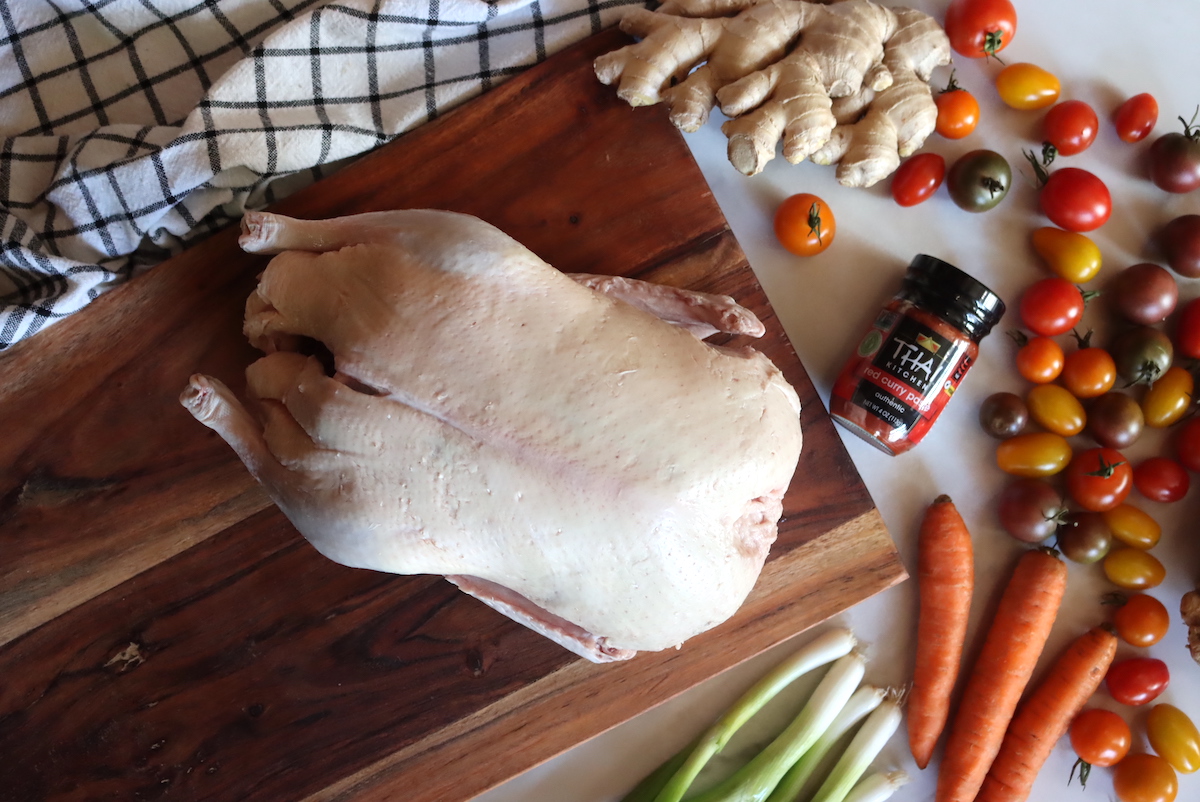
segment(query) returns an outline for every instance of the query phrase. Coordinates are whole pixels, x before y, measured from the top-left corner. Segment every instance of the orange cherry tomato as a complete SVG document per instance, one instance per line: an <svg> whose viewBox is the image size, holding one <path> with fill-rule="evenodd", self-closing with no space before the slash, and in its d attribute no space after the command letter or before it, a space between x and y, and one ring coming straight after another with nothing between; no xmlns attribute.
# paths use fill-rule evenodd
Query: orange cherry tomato
<svg viewBox="0 0 1200 802"><path fill-rule="evenodd" d="M774 221L775 234L784 248L796 255L808 256L820 253L828 248L836 235L836 222L832 211L826 202L817 196L807 193L801 193L789 197L777 209Z"/></svg>
<svg viewBox="0 0 1200 802"><path fill-rule="evenodd" d="M1029 338L1017 331L1014 335L1019 347L1016 357L1017 369L1021 376L1027 380L1039 384L1049 383L1058 377L1064 368L1064 350L1053 340L1048 337L1036 336Z"/></svg>
<svg viewBox="0 0 1200 802"><path fill-rule="evenodd" d="M1014 475L1026 477L1045 477L1061 472L1071 462L1072 450L1066 439L1060 435L1049 432L1036 432L1017 435L999 443L996 453L997 466L1005 472Z"/></svg>
<svg viewBox="0 0 1200 802"><path fill-rule="evenodd" d="M1113 768L1113 788L1119 802L1174 802L1178 792L1178 780L1174 770L1165 759L1157 755L1145 753L1129 754Z"/></svg>
<svg viewBox="0 0 1200 802"><path fill-rule="evenodd" d="M1093 766L1105 767L1114 765L1124 758L1128 752L1132 741L1132 734L1128 725L1119 714L1100 708L1090 708L1082 711L1072 720L1069 730L1069 739L1072 747L1081 760Z"/></svg>
<svg viewBox="0 0 1200 802"><path fill-rule="evenodd" d="M1064 385L1076 398L1089 399L1103 395L1114 387L1117 375L1115 361L1107 351L1098 347L1085 347L1065 355L1061 377Z"/></svg>
<svg viewBox="0 0 1200 802"><path fill-rule="evenodd" d="M943 137L954 140L963 138L970 134L978 124L980 113L980 106L972 94L958 86L952 73L948 86L937 95L935 99L937 114L935 131Z"/></svg>

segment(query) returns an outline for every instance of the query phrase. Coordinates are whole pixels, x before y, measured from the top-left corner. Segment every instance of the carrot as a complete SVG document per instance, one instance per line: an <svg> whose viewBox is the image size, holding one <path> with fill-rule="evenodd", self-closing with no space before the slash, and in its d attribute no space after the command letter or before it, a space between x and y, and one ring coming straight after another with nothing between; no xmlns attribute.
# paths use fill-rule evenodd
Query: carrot
<svg viewBox="0 0 1200 802"><path fill-rule="evenodd" d="M1100 626L1090 630L1075 640L1050 668L1045 678L1022 705L1009 727L1000 749L984 781L976 802L1022 802L1028 798L1037 775L1057 742L1066 732L1072 720L1099 686L1116 654L1117 638L1110 629Z"/></svg>
<svg viewBox="0 0 1200 802"><path fill-rule="evenodd" d="M1037 549L1024 552L1006 586L977 661L970 675L949 735L938 779L935 802L973 802L1001 745L1006 729L1043 649L1065 592L1067 569L1054 550Z"/></svg>
<svg viewBox="0 0 1200 802"><path fill-rule="evenodd" d="M919 608L914 676L908 700L907 724L910 748L918 766L925 769L948 718L951 693L957 677L966 633L974 581L973 547L968 529L950 498L943 495L935 499L926 512L918 534L918 576Z"/></svg>

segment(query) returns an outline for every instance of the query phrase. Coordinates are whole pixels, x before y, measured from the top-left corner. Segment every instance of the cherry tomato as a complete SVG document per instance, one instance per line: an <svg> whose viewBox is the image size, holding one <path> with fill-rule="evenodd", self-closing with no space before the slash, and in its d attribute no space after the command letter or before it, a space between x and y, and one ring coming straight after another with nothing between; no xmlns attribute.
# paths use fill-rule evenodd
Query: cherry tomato
<svg viewBox="0 0 1200 802"><path fill-rule="evenodd" d="M1113 121L1120 139L1129 143L1141 141L1152 131L1157 121L1159 110L1156 99L1150 93L1142 93L1127 99L1114 113Z"/></svg>
<svg viewBox="0 0 1200 802"><path fill-rule="evenodd" d="M990 56L1002 51L1010 42L1016 30L1017 19L1015 10L1010 0L952 0L946 12L944 26L952 47L958 53L964 56L974 58Z"/></svg>
<svg viewBox="0 0 1200 802"><path fill-rule="evenodd" d="M1070 511L1057 531L1056 546L1062 555L1073 562L1084 564L1093 564L1104 558L1112 547L1112 537L1111 532L1101 513L1089 511Z"/></svg>
<svg viewBox="0 0 1200 802"><path fill-rule="evenodd" d="M1131 384L1142 384L1151 385L1161 377L1172 365L1174 357L1174 348L1169 338L1159 329L1147 326L1137 326L1120 333L1112 342L1109 348L1117 368L1118 377Z"/></svg>
<svg viewBox="0 0 1200 802"><path fill-rule="evenodd" d="M1061 347L1053 340L1047 337L1038 336L1027 338L1018 332L1016 337L1019 347L1016 357L1016 366L1021 376L1029 381L1040 384L1051 382L1059 376L1064 366L1064 353Z"/></svg>
<svg viewBox="0 0 1200 802"><path fill-rule="evenodd" d="M1080 401L1065 388L1055 384L1040 384L1031 389L1026 398L1026 405L1032 418L1045 429L1065 437L1073 436L1083 431L1086 421L1086 413Z"/></svg>
<svg viewBox="0 0 1200 802"><path fill-rule="evenodd" d="M1165 606L1157 598L1144 594L1132 594L1113 613L1113 624L1119 637L1127 643L1136 647L1148 647L1157 643L1166 635L1170 625L1171 617Z"/></svg>
<svg viewBox="0 0 1200 802"><path fill-rule="evenodd" d="M979 104L972 94L958 86L952 74L948 87L936 96L935 101L937 112L935 132L948 139L960 139L970 134L976 127L980 114Z"/></svg>
<svg viewBox="0 0 1200 802"><path fill-rule="evenodd" d="M1200 296L1187 303L1179 314L1174 334L1174 342L1181 355L1194 359L1200 359Z"/></svg>
<svg viewBox="0 0 1200 802"><path fill-rule="evenodd" d="M1147 551L1131 548L1117 548L1110 551L1104 560L1103 566L1105 574L1110 581L1119 587L1130 590L1144 590L1159 586L1165 577L1165 569L1157 559Z"/></svg>
<svg viewBox="0 0 1200 802"><path fill-rule="evenodd" d="M1110 301L1110 306L1124 319L1138 325L1154 325L1166 319L1174 309L1178 300L1178 284L1169 271L1157 264L1142 262L1119 271L1106 288L1105 295Z"/></svg>
<svg viewBox="0 0 1200 802"><path fill-rule="evenodd" d="M1118 450L1101 447L1085 449L1073 458L1066 470L1066 484L1069 497L1086 510L1105 511L1120 505L1128 495L1132 486L1132 470L1127 460Z"/></svg>
<svg viewBox="0 0 1200 802"><path fill-rule="evenodd" d="M997 392L986 398L980 407L979 418L981 426L989 435L998 439L1005 439L1019 434L1025 427L1029 418L1029 410L1023 400L1015 394L1006 392Z"/></svg>
<svg viewBox="0 0 1200 802"><path fill-rule="evenodd" d="M1152 548L1159 542L1161 535L1161 527L1151 516L1133 505L1124 503L1102 513L1115 538L1126 546L1144 550Z"/></svg>
<svg viewBox="0 0 1200 802"><path fill-rule="evenodd" d="M1053 106L1047 113L1043 121L1044 138L1054 145L1060 155L1068 156L1077 154L1087 149L1092 143L1097 135L1099 123L1095 112L1089 104L1079 100L1067 100Z"/></svg>
<svg viewBox="0 0 1200 802"><path fill-rule="evenodd" d="M1109 668L1105 679L1110 695L1119 703L1136 706L1142 705L1154 700L1166 689L1169 683L1169 673L1167 665L1161 659L1145 657L1133 657L1114 662Z"/></svg>
<svg viewBox="0 0 1200 802"><path fill-rule="evenodd" d="M1056 275L1075 284L1085 283L1095 277L1102 265L1102 258L1100 250L1091 239L1081 233L1065 231L1054 227L1041 227L1033 232L1032 241L1034 249Z"/></svg>
<svg viewBox="0 0 1200 802"><path fill-rule="evenodd" d="M1061 472L1071 461L1072 449L1066 439L1059 435L1049 432L1035 432L1019 435L1005 440L998 445L996 455L997 463L1001 470L1013 475L1028 477L1043 477Z"/></svg>
<svg viewBox="0 0 1200 802"><path fill-rule="evenodd" d="M1040 280L1029 287L1021 297L1019 305L1020 316L1025 326L1038 335L1048 337L1064 334L1078 324L1082 318L1085 304L1084 297L1078 287L1063 278L1053 277Z"/></svg>
<svg viewBox="0 0 1200 802"><path fill-rule="evenodd" d="M1157 233L1156 240L1160 250L1168 266L1179 275L1191 278L1200 278L1200 214L1183 214L1172 219ZM1200 151L1200 140L1195 145ZM1200 137L1200 128L1196 134ZM1196 168L1200 172L1200 164Z"/></svg>
<svg viewBox="0 0 1200 802"><path fill-rule="evenodd" d="M1168 762L1157 754L1137 753L1128 756L1113 767L1113 787L1119 802L1174 802L1178 792L1178 782L1175 772Z"/></svg>
<svg viewBox="0 0 1200 802"><path fill-rule="evenodd" d="M1096 347L1085 347L1065 355L1062 376L1063 383L1070 392L1078 398L1085 399L1098 397L1110 391L1115 384L1117 372L1115 363L1112 357L1106 350Z"/></svg>
<svg viewBox="0 0 1200 802"><path fill-rule="evenodd" d="M1053 104L1058 100L1061 86L1058 78L1051 73L1035 65L1028 63L1014 63L1004 68L996 77L996 86L1001 100L1010 107L1020 110L1031 110L1044 108Z"/></svg>
<svg viewBox="0 0 1200 802"><path fill-rule="evenodd" d="M1128 725L1120 715L1112 711L1099 708L1090 708L1082 711L1072 720L1069 730L1069 738L1072 747L1080 759L1093 766L1105 767L1114 765L1124 758L1128 752L1132 741L1132 734Z"/></svg>
<svg viewBox="0 0 1200 802"><path fill-rule="evenodd" d="M945 177L946 167L944 158L939 154L927 152L915 155L904 162L896 171L892 179L891 190L893 198L899 206L907 207L919 204L933 195L941 185Z"/></svg>
<svg viewBox="0 0 1200 802"><path fill-rule="evenodd" d="M1167 133L1157 138L1150 147L1150 174L1152 182L1161 189L1173 193L1188 193L1200 187L1200 127L1196 127L1196 114L1190 122L1180 119L1184 126L1184 131Z"/></svg>
<svg viewBox="0 0 1200 802"><path fill-rule="evenodd" d="M774 229L779 242L791 253L802 256L814 255L823 252L832 242L836 233L836 222L831 209L820 197L806 193L789 196L777 209L774 222Z"/></svg>
<svg viewBox="0 0 1200 802"><path fill-rule="evenodd" d="M1193 401L1194 379L1191 373L1182 367L1175 365L1170 368L1148 388L1142 399L1141 404L1146 425L1155 428L1165 428L1179 421L1188 410Z"/></svg>
<svg viewBox="0 0 1200 802"><path fill-rule="evenodd" d="M1128 448L1141 436L1144 426L1143 414L1137 401L1129 395L1114 391L1100 396L1091 403L1088 409L1087 432L1098 445L1119 450Z"/></svg>
<svg viewBox="0 0 1200 802"><path fill-rule="evenodd" d="M1176 456L1181 465L1191 471L1200 472L1200 418L1193 418L1184 423L1177 432L1174 439L1174 444Z"/></svg>
<svg viewBox="0 0 1200 802"><path fill-rule="evenodd" d="M1076 232L1091 231L1103 225L1111 214L1111 196L1106 185L1095 175L1079 168L1067 167L1052 171L1040 191L1039 202L1042 210L1050 220L1063 229Z"/></svg>
<svg viewBox="0 0 1200 802"><path fill-rule="evenodd" d="M1191 773L1200 769L1200 731L1187 715L1180 709L1168 704L1159 704L1152 707L1146 718L1147 735L1152 748L1178 771L1185 773Z"/></svg>
<svg viewBox="0 0 1200 802"><path fill-rule="evenodd" d="M1011 167L1001 154L981 148L964 154L951 165L946 178L947 188L951 198L959 208L972 213L980 213L992 209L1005 198L1010 187L1012 178Z"/></svg>
<svg viewBox="0 0 1200 802"><path fill-rule="evenodd" d="M1186 495L1190 485L1190 478L1186 470L1181 464L1170 458L1158 456L1149 458L1138 464L1133 473L1133 482L1141 494L1151 500L1168 503L1178 501Z"/></svg>
<svg viewBox="0 0 1200 802"><path fill-rule="evenodd" d="M1067 510L1057 490L1047 482L1032 478L1019 478L1006 486L1000 496L998 503L998 516L1002 526L1011 536L1020 541L1030 543L1040 543L1055 533Z"/></svg>

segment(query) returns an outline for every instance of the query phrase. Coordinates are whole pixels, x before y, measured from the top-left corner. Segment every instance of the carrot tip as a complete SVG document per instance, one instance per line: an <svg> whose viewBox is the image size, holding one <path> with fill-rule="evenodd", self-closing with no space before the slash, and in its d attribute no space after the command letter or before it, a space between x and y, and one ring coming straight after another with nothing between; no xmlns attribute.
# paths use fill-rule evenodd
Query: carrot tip
<svg viewBox="0 0 1200 802"><path fill-rule="evenodd" d="M953 503L949 495L943 494L936 497L932 503L934 504Z"/></svg>

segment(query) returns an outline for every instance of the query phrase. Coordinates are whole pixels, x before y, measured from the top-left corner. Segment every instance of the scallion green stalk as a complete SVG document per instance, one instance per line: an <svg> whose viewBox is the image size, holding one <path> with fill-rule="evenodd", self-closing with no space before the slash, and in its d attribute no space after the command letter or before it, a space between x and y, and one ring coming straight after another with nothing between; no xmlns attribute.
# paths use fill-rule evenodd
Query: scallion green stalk
<svg viewBox="0 0 1200 802"><path fill-rule="evenodd" d="M869 715L814 797L812 802L844 802L847 795L897 729L901 719L901 706L898 699L890 698L884 702Z"/></svg>
<svg viewBox="0 0 1200 802"><path fill-rule="evenodd" d="M740 727L789 684L801 676L849 654L858 641L849 630L839 628L831 630L814 639L763 677L744 694L702 735L693 750L655 798L655 802L679 802L707 762L724 747Z"/></svg>
<svg viewBox="0 0 1200 802"><path fill-rule="evenodd" d="M826 674L802 710L781 734L748 763L719 785L707 792L694 798L694 802L764 802L787 772L812 746L829 727L859 686L865 672L865 662L862 655L852 653L836 661Z"/></svg>
<svg viewBox="0 0 1200 802"><path fill-rule="evenodd" d="M823 759L838 740L882 703L887 693L884 689L865 684L856 691L828 729L786 774L768 798L766 802L794 802Z"/></svg>

